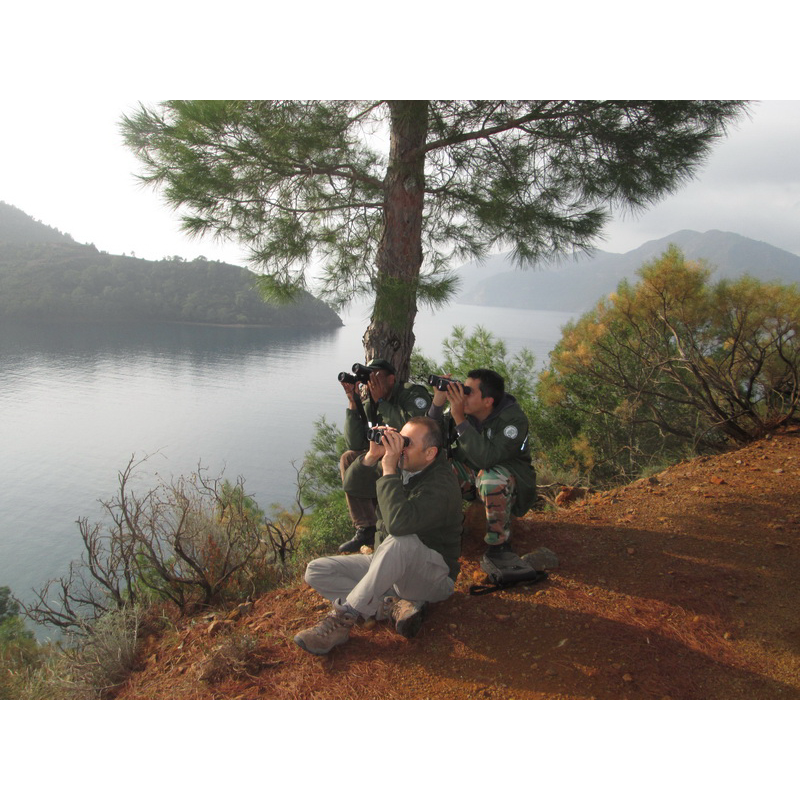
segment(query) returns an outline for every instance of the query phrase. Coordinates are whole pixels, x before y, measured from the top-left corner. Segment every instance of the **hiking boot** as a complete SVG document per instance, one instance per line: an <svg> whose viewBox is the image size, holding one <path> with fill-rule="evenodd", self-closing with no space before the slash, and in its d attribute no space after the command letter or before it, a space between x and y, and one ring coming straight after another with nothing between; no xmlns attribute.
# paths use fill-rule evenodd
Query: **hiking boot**
<svg viewBox="0 0 800 800"><path fill-rule="evenodd" d="M490 561L500 567L507 565L513 564L519 561L517 554L513 552L509 540L500 544L488 546L484 556Z"/></svg>
<svg viewBox="0 0 800 800"><path fill-rule="evenodd" d="M428 604L427 602L414 603L410 601L394 597L386 597L383 602L388 611L390 618L395 622L395 631L406 638L412 638L419 632L425 616Z"/></svg>
<svg viewBox="0 0 800 800"><path fill-rule="evenodd" d="M317 655L325 654L335 647L346 642L349 638L351 630L357 618L356 616L334 609L314 627L303 630L294 636L294 642L308 652Z"/></svg>
<svg viewBox="0 0 800 800"><path fill-rule="evenodd" d="M356 529L355 536L350 540L339 546L338 553L358 553L362 546L374 547L374 542L376 529L374 525L367 527L360 527Z"/></svg>
<svg viewBox="0 0 800 800"><path fill-rule="evenodd" d="M376 611L375 618L375 622L384 622L391 619L391 611L393 604L399 600L398 596L392 591L392 593L384 596L383 601Z"/></svg>

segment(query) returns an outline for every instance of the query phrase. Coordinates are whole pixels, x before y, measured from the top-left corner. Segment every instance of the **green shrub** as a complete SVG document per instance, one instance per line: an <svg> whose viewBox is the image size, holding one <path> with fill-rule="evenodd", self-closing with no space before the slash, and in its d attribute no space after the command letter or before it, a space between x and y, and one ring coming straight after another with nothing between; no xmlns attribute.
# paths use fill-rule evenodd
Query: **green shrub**
<svg viewBox="0 0 800 800"><path fill-rule="evenodd" d="M449 374L463 381L469 371L479 368L489 368L504 377L507 392L513 395L525 413L530 416L533 402L535 355L526 348L509 357L506 343L481 326L476 326L472 334L467 335L463 326L455 326L450 337L444 340L442 344L445 356L442 363L438 364L415 350L411 360L411 372L419 381L426 380L428 373Z"/></svg>
<svg viewBox="0 0 800 800"><path fill-rule="evenodd" d="M336 492L332 492L319 500L308 520L307 530L298 539L296 554L297 563L302 564L316 557L336 552L339 544L351 537L353 525L349 513L344 493L341 489Z"/></svg>
<svg viewBox="0 0 800 800"><path fill-rule="evenodd" d="M760 282L746 275L735 281L710 282L711 270L702 263L687 262L679 249L671 245L659 258L642 266L637 283L620 282L616 291L566 328L552 355L550 369L539 376L537 391L547 408L542 417L552 419L550 447L563 444L563 431L570 439L587 443L577 460L601 482L627 481L686 457L709 452L718 452L756 439L798 417L800 405L800 347L797 334L800 315L800 292L796 286Z"/></svg>
<svg viewBox="0 0 800 800"><path fill-rule="evenodd" d="M341 477L339 469L339 458L346 448L343 434L335 423L329 423L324 415L313 423L315 430L310 449L305 453L302 469L301 502L309 506L314 506L331 493L341 490Z"/></svg>

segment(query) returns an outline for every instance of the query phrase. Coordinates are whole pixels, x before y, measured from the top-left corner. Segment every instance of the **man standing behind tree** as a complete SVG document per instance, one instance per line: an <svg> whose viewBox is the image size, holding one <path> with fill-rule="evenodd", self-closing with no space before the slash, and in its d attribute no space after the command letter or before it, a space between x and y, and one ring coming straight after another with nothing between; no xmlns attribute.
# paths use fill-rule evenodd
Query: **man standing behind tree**
<svg viewBox="0 0 800 800"><path fill-rule="evenodd" d="M536 501L536 476L530 456L528 419L512 395L506 393L504 378L490 369L476 369L469 372L464 384L454 381L449 382L445 390L435 389L433 403L427 414L442 424L444 439L449 445L452 467L461 484L462 494L468 497L477 493L485 507L487 531L485 538L488 548L485 556L499 565L508 560L511 553L511 515L522 516ZM443 412L446 402L450 405L449 417Z"/></svg>
<svg viewBox="0 0 800 800"><path fill-rule="evenodd" d="M367 399L362 405L357 386L351 383L341 383L350 403L346 411L344 433L347 449L340 458L340 472L343 480L347 469L357 457L367 450L368 442L366 432L369 426L387 425L399 431L411 417L425 415L431 403L431 396L424 387L413 384L406 386L396 382L395 368L386 359L372 359L367 366L371 373L367 385ZM345 490L347 503L351 518L356 529L354 537L337 548L341 554L359 552L362 546L373 547L376 527L375 498L361 498L352 496Z"/></svg>

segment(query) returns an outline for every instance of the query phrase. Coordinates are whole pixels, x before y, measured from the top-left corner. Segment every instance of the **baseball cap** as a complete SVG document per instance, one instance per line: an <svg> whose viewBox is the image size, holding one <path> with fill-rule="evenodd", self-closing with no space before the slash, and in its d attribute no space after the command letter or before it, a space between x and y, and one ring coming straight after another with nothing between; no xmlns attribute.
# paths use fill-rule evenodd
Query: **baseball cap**
<svg viewBox="0 0 800 800"><path fill-rule="evenodd" d="M372 369L378 369L385 370L391 374L395 374L396 370L395 369L390 362L385 359L379 358L375 358L370 361L367 366Z"/></svg>

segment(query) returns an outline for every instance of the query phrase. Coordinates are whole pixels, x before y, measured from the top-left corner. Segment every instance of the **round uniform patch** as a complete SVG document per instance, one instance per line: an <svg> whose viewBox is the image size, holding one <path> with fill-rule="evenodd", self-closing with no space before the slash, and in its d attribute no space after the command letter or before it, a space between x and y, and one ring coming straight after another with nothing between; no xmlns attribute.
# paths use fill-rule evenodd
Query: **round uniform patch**
<svg viewBox="0 0 800 800"><path fill-rule="evenodd" d="M516 438L518 435L518 429L512 425L508 425L504 430L504 434L507 438L512 439Z"/></svg>
<svg viewBox="0 0 800 800"><path fill-rule="evenodd" d="M414 403L415 404L417 408L423 409L425 408L427 404L424 398L420 397L416 397L418 398L415 398Z"/></svg>

